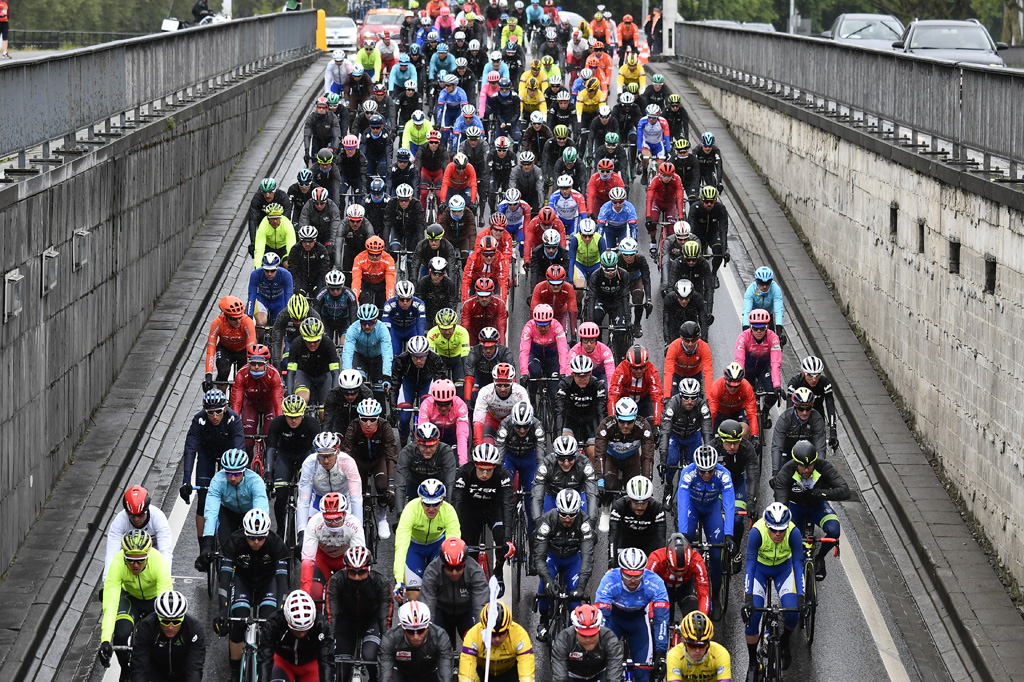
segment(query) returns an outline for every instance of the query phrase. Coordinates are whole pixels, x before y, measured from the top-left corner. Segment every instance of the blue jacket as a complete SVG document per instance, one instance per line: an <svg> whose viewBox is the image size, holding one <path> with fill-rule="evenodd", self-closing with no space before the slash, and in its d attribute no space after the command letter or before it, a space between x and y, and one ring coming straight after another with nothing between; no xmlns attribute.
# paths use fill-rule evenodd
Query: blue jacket
<svg viewBox="0 0 1024 682"><path fill-rule="evenodd" d="M710 508L711 513L717 513L719 499L724 507L724 535L733 536L735 509L735 493L730 472L722 465L718 463L714 474L709 482L705 482L698 474L696 464L692 463L682 470L678 487L677 504L677 516L680 526L685 525L690 507L705 513Z"/></svg>
<svg viewBox="0 0 1024 682"><path fill-rule="evenodd" d="M482 130L483 130L483 124L478 115L474 115L470 122L467 124L465 117L461 116L459 118L455 123L453 127L453 133L460 134L466 129L472 126L476 126Z"/></svg>
<svg viewBox="0 0 1024 682"><path fill-rule="evenodd" d="M408 64L405 72L401 71L400 65L393 68L390 73L389 78L389 92L394 90L400 86L404 87L405 81L410 80L418 82L418 74L416 68L412 64Z"/></svg>
<svg viewBox="0 0 1024 682"><path fill-rule="evenodd" d="M363 331L360 323L357 319L348 329L346 333L342 357L342 370L353 369L353 359L356 352L366 358L382 356L382 373L385 378L391 377L394 356L390 330L386 325L377 323L368 335Z"/></svg>
<svg viewBox="0 0 1024 682"><path fill-rule="evenodd" d="M493 63L489 61L484 67L480 83L481 83L481 89L487 82L487 77L490 72L497 70L500 77L509 78L509 72L508 65L502 60L496 70L493 66Z"/></svg>
<svg viewBox="0 0 1024 682"><path fill-rule="evenodd" d="M205 410L201 410L194 415L186 436L183 483L191 483L195 459L198 456L216 460L228 449L245 449L244 434L240 416L230 409L226 409L225 414L219 425L215 426L208 421Z"/></svg>
<svg viewBox="0 0 1024 682"><path fill-rule="evenodd" d="M776 282L772 281L768 292L762 295L758 289L756 282L752 282L745 291L744 298L744 305L741 325L749 325L748 318L750 312L755 309L763 309L774 313L775 325L783 325L784 311L783 297L781 288Z"/></svg>
<svg viewBox="0 0 1024 682"><path fill-rule="evenodd" d="M273 280L267 278L263 269L258 267L250 275L248 289L248 298L246 308L246 314L251 317L257 300L269 307L274 304L282 304L288 301L293 294L293 283L291 275L285 268L279 268Z"/></svg>
<svg viewBox="0 0 1024 682"><path fill-rule="evenodd" d="M434 80L437 76L439 71L443 70L448 73L454 73L456 66L456 57L449 51L444 59L440 58L440 53L435 53L431 58L428 70L428 76L430 80Z"/></svg>
<svg viewBox="0 0 1024 682"><path fill-rule="evenodd" d="M402 310L399 306L397 297L392 297L384 304L381 321L391 330L399 330L403 332L414 329L412 335L426 336L426 327L425 303L417 297L413 297L411 306L406 310ZM393 346L397 347L395 340L392 333Z"/></svg>
<svg viewBox="0 0 1024 682"><path fill-rule="evenodd" d="M204 516L206 520L203 533L204 537L213 537L217 524L212 520L217 518L222 505L241 516L253 508L258 508L269 514L269 506L265 483L260 475L249 469L245 469L242 481L236 486L229 484L225 470L218 471L211 481L205 503Z"/></svg>
<svg viewBox="0 0 1024 682"><path fill-rule="evenodd" d="M667 628L669 616L669 600L666 587L662 579L651 570L645 568L640 586L633 592L627 591L622 582L621 569L617 568L608 571L602 578L595 595L594 604L612 617L616 615L647 617L647 607L653 604L654 617L652 628L654 637L655 651L666 652L668 647L668 637Z"/></svg>
<svg viewBox="0 0 1024 682"><path fill-rule="evenodd" d="M597 220L598 224L609 224L615 227L623 226L631 223L634 228L638 224L638 219L635 207L628 200L623 203L623 207L621 211L615 211L612 201L607 201L600 209Z"/></svg>
<svg viewBox="0 0 1024 682"><path fill-rule="evenodd" d="M437 127L444 127L453 126L457 118L461 118L461 107L469 102L464 90L460 86L455 86L452 93L449 94L447 88L442 89L438 97L436 108L436 115Z"/></svg>
<svg viewBox="0 0 1024 682"><path fill-rule="evenodd" d="M422 27L417 30L415 42L422 48L423 45L427 43L427 38L430 32L435 30L432 25Z"/></svg>
<svg viewBox="0 0 1024 682"><path fill-rule="evenodd" d="M531 4L526 9L525 14L527 23L540 23L545 13L543 9L538 5Z"/></svg>

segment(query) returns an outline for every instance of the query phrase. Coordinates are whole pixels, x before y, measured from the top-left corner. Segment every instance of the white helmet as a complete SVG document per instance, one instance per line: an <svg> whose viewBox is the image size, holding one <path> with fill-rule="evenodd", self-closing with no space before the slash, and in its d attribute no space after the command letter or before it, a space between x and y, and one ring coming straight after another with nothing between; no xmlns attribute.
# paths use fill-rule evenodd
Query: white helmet
<svg viewBox="0 0 1024 682"><path fill-rule="evenodd" d="M559 492L556 498L556 507L559 514L568 516L578 514L582 505L582 501L579 492L571 488L565 488Z"/></svg>
<svg viewBox="0 0 1024 682"><path fill-rule="evenodd" d="M345 60L346 56L344 50L340 49L335 49L332 54L333 60L336 62L340 62Z"/></svg>
<svg viewBox="0 0 1024 682"><path fill-rule="evenodd" d="M693 290L693 286L691 281L687 279L681 279L676 282L675 289L676 294L681 298L686 298L692 295Z"/></svg>
<svg viewBox="0 0 1024 682"><path fill-rule="evenodd" d="M353 369L348 370L343 370L339 376L339 386L344 390L357 390L363 383L363 377L359 370Z"/></svg>
<svg viewBox="0 0 1024 682"><path fill-rule="evenodd" d="M483 443L474 447L472 459L475 464L482 464L496 466L500 463L502 458L496 446L490 443Z"/></svg>
<svg viewBox="0 0 1024 682"><path fill-rule="evenodd" d="M586 355L581 354L572 358L569 367L571 373L580 375L589 373L593 371L594 364L591 358Z"/></svg>
<svg viewBox="0 0 1024 682"><path fill-rule="evenodd" d="M243 518L242 526L246 536L253 537L267 537L271 526L271 522L268 514L261 509L257 508L253 508L247 512Z"/></svg>
<svg viewBox="0 0 1024 682"><path fill-rule="evenodd" d="M466 201L460 194L456 194L451 196L448 203L449 211L454 212L461 211L465 209Z"/></svg>
<svg viewBox="0 0 1024 682"><path fill-rule="evenodd" d="M316 606L311 596L302 590L295 590L286 597L283 608L285 619L289 628L296 631L307 631L312 628L316 620Z"/></svg>
<svg viewBox="0 0 1024 682"><path fill-rule="evenodd" d="M708 471L713 470L717 467L719 456L716 449L708 445L703 445L694 450L694 462L698 471Z"/></svg>
<svg viewBox="0 0 1024 682"><path fill-rule="evenodd" d="M630 478L626 485L626 493L631 501L640 502L645 502L651 499L653 495L653 486L651 480L641 475Z"/></svg>
<svg viewBox="0 0 1024 682"><path fill-rule="evenodd" d="M647 555L643 550L635 547L627 547L618 551L618 563L623 572L632 573L642 573L646 567L647 561Z"/></svg>
<svg viewBox="0 0 1024 682"><path fill-rule="evenodd" d="M403 604L400 608L398 614L399 623L404 630L420 630L429 626L431 621L431 615L429 607L423 602L417 601L410 601Z"/></svg>
<svg viewBox="0 0 1024 682"><path fill-rule="evenodd" d="M819 375L823 372L824 368L823 362L816 356L806 356L801 363L801 368L802 372L809 374Z"/></svg>
<svg viewBox="0 0 1024 682"><path fill-rule="evenodd" d="M579 444L575 437L568 435L563 435L555 439L552 445L553 451L557 458L570 457L574 457L578 454L579 448Z"/></svg>
<svg viewBox="0 0 1024 682"><path fill-rule="evenodd" d="M415 288L411 281L407 280L402 280L395 284L395 294L397 298L412 298L415 294Z"/></svg>

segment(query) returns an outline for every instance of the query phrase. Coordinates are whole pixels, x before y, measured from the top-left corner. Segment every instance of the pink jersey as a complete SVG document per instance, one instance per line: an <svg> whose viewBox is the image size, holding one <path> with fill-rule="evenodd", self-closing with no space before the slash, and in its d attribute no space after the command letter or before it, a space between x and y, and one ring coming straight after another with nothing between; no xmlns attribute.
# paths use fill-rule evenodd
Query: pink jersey
<svg viewBox="0 0 1024 682"><path fill-rule="evenodd" d="M594 364L595 369L603 365L607 383L613 376L615 369L614 357L610 348L602 342L598 341L592 354L588 354L583 347L582 343L578 343L570 350L569 355L570 362L575 356L586 356L590 358Z"/></svg>
<svg viewBox="0 0 1024 682"><path fill-rule="evenodd" d="M754 339L751 330L747 329L738 335L735 348L735 361L745 367L748 353L758 361L763 361L765 357L770 355L772 385L777 388L781 386L781 346L779 338L772 330L768 329L763 342L759 343Z"/></svg>
<svg viewBox="0 0 1024 682"><path fill-rule="evenodd" d="M486 104L487 98L498 94L499 90L497 83L485 83L481 89L479 99L478 113L482 120L487 115L486 108Z"/></svg>
<svg viewBox="0 0 1024 682"><path fill-rule="evenodd" d="M567 342L563 326L556 320L551 322L550 326L546 333L542 334L532 319L525 324L521 337L520 348L520 374L525 375L529 374L530 353L532 345L545 346L557 345L560 371L563 375L569 375Z"/></svg>
<svg viewBox="0 0 1024 682"><path fill-rule="evenodd" d="M434 405L434 400L432 396L428 396L422 400L418 418L419 423L430 422L442 430L455 426L459 464L466 464L468 460L468 452L467 445L469 433L468 407L464 401L456 395L452 407L446 415L441 415Z"/></svg>

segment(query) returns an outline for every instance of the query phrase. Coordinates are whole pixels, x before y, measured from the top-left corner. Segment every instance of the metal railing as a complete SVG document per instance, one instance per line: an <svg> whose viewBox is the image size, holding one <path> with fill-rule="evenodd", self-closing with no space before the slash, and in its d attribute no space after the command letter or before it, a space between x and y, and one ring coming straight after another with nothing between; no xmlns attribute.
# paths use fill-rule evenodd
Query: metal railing
<svg viewBox="0 0 1024 682"><path fill-rule="evenodd" d="M185 90L196 91L315 51L317 14L311 10L260 16L115 42L33 59L20 59L0 66L0 157L19 154L19 166L25 167L25 151L43 144L43 157L48 157L50 141L64 139L64 152L77 153L76 132L120 115L123 125L127 113L134 112L133 121L139 121L144 106L152 115L155 103L184 99Z"/></svg>
<svg viewBox="0 0 1024 682"><path fill-rule="evenodd" d="M149 35L145 33L131 33L109 32L14 29L9 30L9 48L13 50L22 50L32 48L52 50L77 48Z"/></svg>
<svg viewBox="0 0 1024 682"><path fill-rule="evenodd" d="M676 54L689 67L789 99L862 127L872 128L906 146L912 146L972 166L968 151L976 151L984 158L978 165L988 170L993 159L1001 159L1010 181L1019 179L1018 170L1024 158L1024 71L971 65L843 45L825 39L676 22Z"/></svg>

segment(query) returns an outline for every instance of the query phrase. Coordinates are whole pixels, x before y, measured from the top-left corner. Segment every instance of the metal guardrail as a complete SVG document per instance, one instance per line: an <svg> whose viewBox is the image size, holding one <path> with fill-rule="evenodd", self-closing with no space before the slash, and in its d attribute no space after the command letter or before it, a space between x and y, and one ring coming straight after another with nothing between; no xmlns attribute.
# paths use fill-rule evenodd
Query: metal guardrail
<svg viewBox="0 0 1024 682"><path fill-rule="evenodd" d="M180 99L189 87L198 89L315 51L317 13L310 11L278 13L115 42L44 57L5 62L0 70L0 158L18 153L20 167L25 166L25 151L43 144L43 157L48 157L50 140L64 138L64 153L77 152L76 132L119 115L124 125L127 112L134 112L134 121L138 121L144 106L153 114L153 104L169 98Z"/></svg>
<svg viewBox="0 0 1024 682"><path fill-rule="evenodd" d="M990 171L996 158L1004 162L1001 169L1011 180L1018 180L1024 157L1024 71L971 65L849 46L822 39L679 22L676 26L676 54L690 67L781 96L858 125L890 135L898 142L972 166L970 151L977 151L984 159L977 164ZM931 139L921 143L922 135Z"/></svg>
<svg viewBox="0 0 1024 682"><path fill-rule="evenodd" d="M96 45L103 43L149 35L145 33L137 33L47 30L26 29L9 29L9 48L13 50L22 50L28 48L53 49L64 49Z"/></svg>

